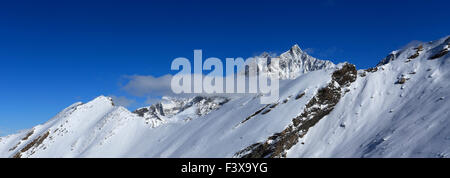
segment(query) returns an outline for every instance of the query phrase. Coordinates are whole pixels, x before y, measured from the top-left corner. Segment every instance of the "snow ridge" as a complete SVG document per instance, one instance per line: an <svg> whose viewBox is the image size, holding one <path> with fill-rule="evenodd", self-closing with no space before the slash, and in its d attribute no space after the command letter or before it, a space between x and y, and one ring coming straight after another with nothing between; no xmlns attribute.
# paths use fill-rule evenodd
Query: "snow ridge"
<svg viewBox="0 0 450 178"><path fill-rule="evenodd" d="M114 105L114 101L109 97L101 96L87 103L76 103L63 110L47 122L27 130L0 138L0 157L18 157L22 158L37 157L450 157L450 99L450 81L450 53L449 55L450 35L439 40L419 44L393 52L375 67L365 70L341 70L346 66L353 66L345 63L336 65L330 62L316 59L308 55L296 45L280 56L280 68L272 66L256 70L271 73L278 73L284 80L280 80L280 100L268 105L260 104L259 95L245 95L233 98L214 96L200 96L189 98L176 98L164 97L162 101L153 105L130 112L125 108Z"/></svg>

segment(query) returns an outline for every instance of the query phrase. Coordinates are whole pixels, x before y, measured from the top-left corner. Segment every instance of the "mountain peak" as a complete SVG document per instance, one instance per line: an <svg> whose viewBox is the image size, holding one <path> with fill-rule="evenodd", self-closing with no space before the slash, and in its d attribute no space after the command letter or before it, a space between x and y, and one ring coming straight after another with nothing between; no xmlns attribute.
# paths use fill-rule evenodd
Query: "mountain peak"
<svg viewBox="0 0 450 178"><path fill-rule="evenodd" d="M309 55L300 49L299 44L294 44L289 50L281 54L280 56L271 58L270 60L264 59L270 57L268 53L264 53L257 59L253 62L257 63L256 67L252 65L248 70L261 72L266 74L271 77L277 77L281 79L294 79L301 75L311 71L333 68L335 67L335 64L330 61L317 59ZM241 74L247 75L251 73L247 71L241 71ZM271 61L278 60L278 66L274 65ZM267 61L268 65L264 65Z"/></svg>
<svg viewBox="0 0 450 178"><path fill-rule="evenodd" d="M313 57L301 50L298 44L295 44L290 50L280 55L280 62L279 60L280 68L284 71L279 74L282 79L292 79L297 77L302 74L312 71L335 67L335 64L330 61L326 60L321 60Z"/></svg>
<svg viewBox="0 0 450 178"><path fill-rule="evenodd" d="M103 96L105 95L101 95L99 96L93 100L88 103L102 103L110 105L113 105L114 107L114 102L112 98L111 97Z"/></svg>
<svg viewBox="0 0 450 178"><path fill-rule="evenodd" d="M302 51L298 44L294 44L291 48L290 50L293 51L297 51L302 52Z"/></svg>
<svg viewBox="0 0 450 178"><path fill-rule="evenodd" d="M450 75L449 36L436 41L414 44L392 53L394 57L387 66L358 72L353 64L343 63L335 65L331 62L317 59L299 51L295 46L277 58L270 59L279 61L280 65L267 65L256 60L259 71L296 80L283 80L278 87L279 102L266 105L261 103L259 99L260 95L243 95L226 97L207 95L188 98L163 97L161 102L130 112L122 107L115 107L111 98L102 95L85 104L79 103L74 104L64 110L48 122L16 134L0 138L0 157L20 158L67 157L232 157L240 158L255 157L435 157L441 158L450 156L449 128L450 93L448 79Z"/></svg>
<svg viewBox="0 0 450 178"><path fill-rule="evenodd" d="M305 53L301 50L301 49L298 44L294 44L290 49L290 50L284 53L283 54L287 53L292 56L299 56Z"/></svg>

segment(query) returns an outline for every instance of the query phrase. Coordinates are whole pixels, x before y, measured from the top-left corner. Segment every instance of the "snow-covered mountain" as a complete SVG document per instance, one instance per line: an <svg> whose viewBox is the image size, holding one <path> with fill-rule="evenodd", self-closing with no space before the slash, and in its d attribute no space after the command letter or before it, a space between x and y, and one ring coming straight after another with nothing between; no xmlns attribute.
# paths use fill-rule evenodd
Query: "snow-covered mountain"
<svg viewBox="0 0 450 178"><path fill-rule="evenodd" d="M75 103L45 123L19 133L0 138L0 157L196 157L450 157L450 81L450 57L449 53L450 35L439 40L392 52L375 67L364 70L357 70L352 64L344 63L337 65L310 57L296 46L280 56L280 69L262 67L260 71L281 73L281 79L290 79L280 81L280 100L276 103L265 105L260 104L259 95L247 95L231 98L220 96L200 96L189 98L172 98L166 97L159 103L131 112L121 106L116 106L110 97L101 96L87 103Z"/></svg>
<svg viewBox="0 0 450 178"><path fill-rule="evenodd" d="M171 118L180 118L180 113L184 113L182 117L185 120L190 120L197 117L205 115L218 108L229 101L231 99L225 97L217 96L211 96L207 97L203 96L198 96L191 98L174 98L165 96L167 97L162 97L162 101L152 105L148 107L140 108L132 112L140 116L145 118L147 124L151 123L152 127L156 127L161 124L176 120Z"/></svg>
<svg viewBox="0 0 450 178"><path fill-rule="evenodd" d="M335 67L335 64L330 61L326 60L320 60L313 57L309 55L305 52L301 50L297 44L293 46L292 45L291 49L281 54L280 56L276 57L271 56L270 54L266 52L260 55L253 58L251 62L254 65L249 65L249 70L242 70L239 74L244 75L255 74L259 72L265 73L272 77L276 73L279 79L294 79L301 75L311 71L314 71L324 69L330 69ZM275 61L276 59L279 65L275 65Z"/></svg>

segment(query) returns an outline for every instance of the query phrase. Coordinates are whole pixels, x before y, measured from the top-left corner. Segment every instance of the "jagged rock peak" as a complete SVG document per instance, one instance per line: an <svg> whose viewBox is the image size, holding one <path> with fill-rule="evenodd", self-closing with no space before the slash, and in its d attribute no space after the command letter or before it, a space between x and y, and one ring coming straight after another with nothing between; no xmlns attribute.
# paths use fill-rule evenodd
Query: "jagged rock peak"
<svg viewBox="0 0 450 178"><path fill-rule="evenodd" d="M194 111L194 112L189 114L191 119L197 117L205 115L214 110L220 108L223 104L227 103L230 99L225 97L219 96L197 96L190 98L176 98L172 97L164 96L161 101L152 105L148 107L140 108L132 112L141 117L143 117L147 120L160 121L166 121L171 119L175 115L185 111L189 112ZM187 111L189 109L192 111Z"/></svg>
<svg viewBox="0 0 450 178"><path fill-rule="evenodd" d="M296 53L302 53L303 52L299 46L298 44L294 44L291 48L290 51Z"/></svg>
<svg viewBox="0 0 450 178"><path fill-rule="evenodd" d="M303 74L312 71L324 69L335 68L335 64L330 61L326 60L321 60L313 57L309 55L305 52L300 49L299 45L295 44L287 51L283 53L277 57L270 57L269 53L264 53L258 57L260 58L253 60L257 64L254 66L250 66L248 71L242 71L241 74L250 75L248 74L260 72L267 74L271 77L278 75L278 78L283 79L294 79ZM278 60L279 66L274 65L272 62L274 60ZM269 59L264 59L265 56Z"/></svg>

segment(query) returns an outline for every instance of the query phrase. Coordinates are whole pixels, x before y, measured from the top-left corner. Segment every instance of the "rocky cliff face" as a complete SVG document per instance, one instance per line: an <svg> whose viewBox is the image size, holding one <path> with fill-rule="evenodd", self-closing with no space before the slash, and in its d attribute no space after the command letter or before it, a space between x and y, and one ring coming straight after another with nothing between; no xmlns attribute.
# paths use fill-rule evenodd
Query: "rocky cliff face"
<svg viewBox="0 0 450 178"><path fill-rule="evenodd" d="M342 95L345 94L346 88L357 79L357 71L355 66L350 64L344 64L341 69L339 69L333 72L331 82L325 87L319 89L317 93L307 104L302 114L292 119L292 123L280 133L276 133L270 137L264 142L252 144L252 145L236 153L234 157L253 158L275 158L286 157L287 151L288 150L298 143L299 139L306 135L309 129L312 127L331 112L339 101Z"/></svg>
<svg viewBox="0 0 450 178"><path fill-rule="evenodd" d="M188 116L184 119L188 120L205 115L217 109L230 100L229 98L218 96L198 96L190 98L181 98L163 97L162 101L152 105L148 107L140 108L132 112L139 116L145 118L146 122L154 127L158 126L168 121L176 115L184 111L189 110L194 111Z"/></svg>

